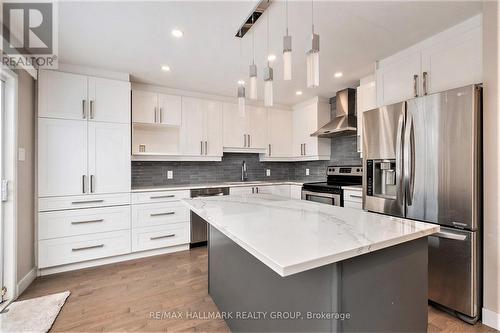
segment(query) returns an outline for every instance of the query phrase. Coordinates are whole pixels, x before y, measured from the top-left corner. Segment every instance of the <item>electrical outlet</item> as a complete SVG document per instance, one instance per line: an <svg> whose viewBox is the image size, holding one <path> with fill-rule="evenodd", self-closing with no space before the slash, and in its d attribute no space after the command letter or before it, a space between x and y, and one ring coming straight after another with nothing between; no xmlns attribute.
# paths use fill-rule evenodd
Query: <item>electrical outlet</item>
<svg viewBox="0 0 500 333"><path fill-rule="evenodd" d="M173 179L173 171L169 170L168 172L167 170L167 179Z"/></svg>
<svg viewBox="0 0 500 333"><path fill-rule="evenodd" d="M306 168L305 172L307 177L308 176L310 175L310 171L309 168Z"/></svg>
<svg viewBox="0 0 500 333"><path fill-rule="evenodd" d="M268 178L271 174L271 170L270 169L266 169L266 176L268 176Z"/></svg>

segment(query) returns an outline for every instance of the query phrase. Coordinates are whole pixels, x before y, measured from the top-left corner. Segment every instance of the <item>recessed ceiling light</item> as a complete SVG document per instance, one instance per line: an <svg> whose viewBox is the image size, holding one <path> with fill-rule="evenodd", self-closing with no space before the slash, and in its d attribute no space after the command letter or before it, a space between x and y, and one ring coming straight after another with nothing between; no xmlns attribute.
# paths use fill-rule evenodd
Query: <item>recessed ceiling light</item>
<svg viewBox="0 0 500 333"><path fill-rule="evenodd" d="M303 94L304 93L300 90L298 90L297 92L296 90L296 95L300 95L299 96Z"/></svg>
<svg viewBox="0 0 500 333"><path fill-rule="evenodd" d="M276 55L273 54L269 54L267 60L272 62L272 61L276 60Z"/></svg>
<svg viewBox="0 0 500 333"><path fill-rule="evenodd" d="M343 73L342 72L338 72L334 74L335 79L336 78L339 78L343 76Z"/></svg>
<svg viewBox="0 0 500 333"><path fill-rule="evenodd" d="M181 38L183 36L183 32L181 30L177 29L173 29L172 32L171 32L173 36L177 38Z"/></svg>
<svg viewBox="0 0 500 333"><path fill-rule="evenodd" d="M170 67L166 65L162 65L164 66L161 66L161 69L164 71L168 71L166 72L170 71Z"/></svg>
<svg viewBox="0 0 500 333"><path fill-rule="evenodd" d="M240 85L244 85L245 83L245 81L243 80L238 80L237 84L238 83Z"/></svg>

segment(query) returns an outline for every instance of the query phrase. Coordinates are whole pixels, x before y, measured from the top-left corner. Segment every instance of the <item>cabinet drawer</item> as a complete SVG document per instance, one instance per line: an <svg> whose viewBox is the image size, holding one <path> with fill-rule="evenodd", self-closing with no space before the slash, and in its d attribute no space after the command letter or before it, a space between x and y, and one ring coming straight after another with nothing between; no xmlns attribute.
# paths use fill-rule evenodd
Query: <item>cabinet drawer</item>
<svg viewBox="0 0 500 333"><path fill-rule="evenodd" d="M169 224L183 222L189 222L190 220L189 209L179 201L175 201L169 202L148 204L132 205L132 227L144 227Z"/></svg>
<svg viewBox="0 0 500 333"><path fill-rule="evenodd" d="M106 232L126 229L130 229L130 206L118 206L116 207L111 207L87 209L68 210L62 211L43 212L39 213L38 232L38 240L81 235L102 232Z"/></svg>
<svg viewBox="0 0 500 333"><path fill-rule="evenodd" d="M186 244L190 242L190 225L187 221L186 223L179 223L166 226L157 226L132 229L132 250L133 252L171 246Z"/></svg>
<svg viewBox="0 0 500 333"><path fill-rule="evenodd" d="M125 205L130 204L130 193L120 193L116 194L88 195L56 197L38 198L38 208L39 212L69 209L88 208L110 206Z"/></svg>
<svg viewBox="0 0 500 333"><path fill-rule="evenodd" d="M125 230L121 231L117 231L78 236L68 237L55 239L43 240L39 241L39 257L38 264L39 268L43 268L89 260L130 253L131 246L130 243L130 230Z"/></svg>
<svg viewBox="0 0 500 333"><path fill-rule="evenodd" d="M177 191L158 191L148 192L132 193L132 203L135 204L148 203L161 202L176 201L180 199L189 198L190 196L190 190L179 190Z"/></svg>
<svg viewBox="0 0 500 333"><path fill-rule="evenodd" d="M362 192L360 189L359 191L353 190L344 190L344 201L348 201L362 203Z"/></svg>
<svg viewBox="0 0 500 333"><path fill-rule="evenodd" d="M362 203L360 202L344 201L344 207L349 208L359 209L362 210Z"/></svg>

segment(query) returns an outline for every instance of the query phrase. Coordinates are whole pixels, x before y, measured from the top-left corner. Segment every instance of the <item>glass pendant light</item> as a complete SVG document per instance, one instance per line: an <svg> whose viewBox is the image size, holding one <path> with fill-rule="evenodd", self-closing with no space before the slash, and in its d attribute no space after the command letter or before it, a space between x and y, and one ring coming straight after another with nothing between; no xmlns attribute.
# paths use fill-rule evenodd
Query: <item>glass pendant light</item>
<svg viewBox="0 0 500 333"><path fill-rule="evenodd" d="M249 67L249 79L250 83L249 96L250 99L255 100L257 99L257 67L255 64L255 50L254 37L254 33L252 30L252 63ZM252 16L252 22L254 19L252 14Z"/></svg>
<svg viewBox="0 0 500 333"><path fill-rule="evenodd" d="M288 0L285 1L286 21L286 34L283 38L283 70L284 80L291 80L292 78L292 38L288 33Z"/></svg>
<svg viewBox="0 0 500 333"><path fill-rule="evenodd" d="M307 65L307 87L312 88L319 87L319 35L314 33L314 24L313 15L314 9L313 4L313 0L311 0L311 10L312 26L311 45L311 49L306 53L307 55L306 61Z"/></svg>
<svg viewBox="0 0 500 333"><path fill-rule="evenodd" d="M264 105L267 107L272 107L273 105L273 70L270 66L270 64L269 59L267 62L267 66L264 70ZM267 54L269 54L269 20L270 12L268 9L267 18Z"/></svg>
<svg viewBox="0 0 500 333"><path fill-rule="evenodd" d="M245 87L245 83L243 80L239 80L238 83L237 95L238 99L238 112L241 117L244 117L245 113ZM240 46L239 44L240 62L242 57L241 46L242 41L241 40L242 39L241 34L241 30L240 32Z"/></svg>

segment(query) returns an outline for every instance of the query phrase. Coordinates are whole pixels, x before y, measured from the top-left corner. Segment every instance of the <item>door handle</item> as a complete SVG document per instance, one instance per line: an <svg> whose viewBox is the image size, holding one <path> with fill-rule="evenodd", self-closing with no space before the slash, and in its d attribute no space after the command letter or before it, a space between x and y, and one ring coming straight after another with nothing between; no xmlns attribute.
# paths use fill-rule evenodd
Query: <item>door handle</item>
<svg viewBox="0 0 500 333"><path fill-rule="evenodd" d="M457 234L449 232L446 232L440 231L429 236L434 236L436 237L454 240L464 241L468 238L467 237L466 235Z"/></svg>
<svg viewBox="0 0 500 333"><path fill-rule="evenodd" d="M208 143L209 142L205 141L205 155L207 155L208 147Z"/></svg>
<svg viewBox="0 0 500 333"><path fill-rule="evenodd" d="M90 193L94 193L94 189L95 177L94 175L90 175Z"/></svg>
<svg viewBox="0 0 500 333"><path fill-rule="evenodd" d="M95 114L94 107L94 103L96 103L92 100L90 100L90 119L94 119L94 112Z"/></svg>
<svg viewBox="0 0 500 333"><path fill-rule="evenodd" d="M423 77L423 89L424 95L428 95L428 86L427 88L428 83L427 82L428 72L423 71L425 72L422 73Z"/></svg>
<svg viewBox="0 0 500 333"><path fill-rule="evenodd" d="M248 147L251 147L251 137L249 133L248 136Z"/></svg>
<svg viewBox="0 0 500 333"><path fill-rule="evenodd" d="M161 195L157 196L151 196L150 199L157 199L168 198L172 198L176 196L174 195Z"/></svg>
<svg viewBox="0 0 500 333"><path fill-rule="evenodd" d="M362 195L354 195L350 194L349 196L353 198L362 198Z"/></svg>
<svg viewBox="0 0 500 333"><path fill-rule="evenodd" d="M200 155L203 155L203 141L200 141Z"/></svg>
<svg viewBox="0 0 500 333"><path fill-rule="evenodd" d="M154 107L154 123L157 123L157 109L158 108Z"/></svg>
<svg viewBox="0 0 500 333"><path fill-rule="evenodd" d="M247 146L246 135L245 133L244 135L244 147L246 147Z"/></svg>
<svg viewBox="0 0 500 333"><path fill-rule="evenodd" d="M86 193L86 189L85 185L86 181L86 175L82 175L82 193Z"/></svg>
<svg viewBox="0 0 500 333"><path fill-rule="evenodd" d="M82 101L82 118L85 119L86 119L86 101L84 98Z"/></svg>
<svg viewBox="0 0 500 333"><path fill-rule="evenodd" d="M166 212L162 213L151 213L150 216L153 217L160 216L173 215L176 213L174 212Z"/></svg>
<svg viewBox="0 0 500 333"><path fill-rule="evenodd" d="M79 221L75 221L71 222L72 225L83 224L89 223L93 223L104 222L104 219L97 219L93 220Z"/></svg>
<svg viewBox="0 0 500 333"><path fill-rule="evenodd" d="M162 109L160 106L159 111L159 122L162 123Z"/></svg>
<svg viewBox="0 0 500 333"><path fill-rule="evenodd" d="M176 235L174 234L170 234L161 236L150 237L150 240L154 240L173 237Z"/></svg>
<svg viewBox="0 0 500 333"><path fill-rule="evenodd" d="M72 250L73 252L85 250L91 249L100 248L104 247L104 244L101 244L97 245L89 246L77 248L72 248Z"/></svg>
<svg viewBox="0 0 500 333"><path fill-rule="evenodd" d="M400 115L398 120L398 124L396 142L396 175L398 179L397 184L397 189L398 193L397 198L398 201L401 205L404 194L404 182L402 166L404 162L403 158L404 126L406 102L403 105L403 111Z"/></svg>
<svg viewBox="0 0 500 333"><path fill-rule="evenodd" d="M102 203L105 201L101 199L98 200L89 200L77 201L73 201L72 204L81 204L98 203Z"/></svg>
<svg viewBox="0 0 500 333"><path fill-rule="evenodd" d="M413 77L413 81L414 97L418 97L418 76L416 73Z"/></svg>
<svg viewBox="0 0 500 333"><path fill-rule="evenodd" d="M304 157L306 154L306 143L302 144L304 145Z"/></svg>
<svg viewBox="0 0 500 333"><path fill-rule="evenodd" d="M268 147L268 155L271 156L271 144L269 144Z"/></svg>
<svg viewBox="0 0 500 333"><path fill-rule="evenodd" d="M406 188L407 202L410 207L413 203L414 184L415 172L415 146L413 116L409 115L407 125L405 129L405 148L404 152L405 160L405 168Z"/></svg>

